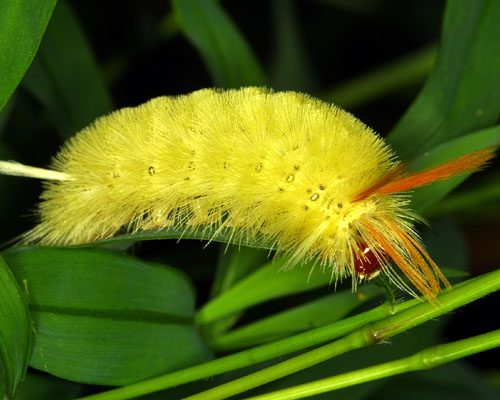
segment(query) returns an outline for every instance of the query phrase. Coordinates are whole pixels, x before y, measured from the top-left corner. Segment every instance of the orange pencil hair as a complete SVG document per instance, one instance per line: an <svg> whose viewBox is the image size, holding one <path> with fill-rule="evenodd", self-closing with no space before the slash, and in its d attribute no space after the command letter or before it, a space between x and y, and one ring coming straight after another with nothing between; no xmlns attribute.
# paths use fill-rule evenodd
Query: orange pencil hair
<svg viewBox="0 0 500 400"><path fill-rule="evenodd" d="M386 194L393 193L402 192L438 181L445 180L464 174L475 172L485 167L488 161L494 157L497 146L491 146L465 155L423 170L411 173L405 175L401 175L378 188L373 192Z"/></svg>

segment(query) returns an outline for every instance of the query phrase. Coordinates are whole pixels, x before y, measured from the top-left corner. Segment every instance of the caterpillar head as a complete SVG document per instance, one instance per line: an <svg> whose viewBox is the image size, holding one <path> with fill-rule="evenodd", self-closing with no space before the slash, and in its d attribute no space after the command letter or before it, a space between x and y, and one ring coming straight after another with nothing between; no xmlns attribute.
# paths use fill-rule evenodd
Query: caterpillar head
<svg viewBox="0 0 500 400"><path fill-rule="evenodd" d="M431 301L435 301L441 285L449 287L448 281L423 247L413 225L420 217L407 208L409 197L404 193L411 189L479 169L493 156L495 148L486 148L428 169L413 173L405 174L402 165L391 168L376 181L349 198L341 201L337 199L335 204L326 198L317 217L318 221L314 230L306 234L307 239L298 245L294 255L299 256L317 256L323 265L333 265L340 277L352 274L354 286L359 279L370 279L383 270L398 287L416 296L415 292L393 271L392 264L396 265L418 291Z"/></svg>

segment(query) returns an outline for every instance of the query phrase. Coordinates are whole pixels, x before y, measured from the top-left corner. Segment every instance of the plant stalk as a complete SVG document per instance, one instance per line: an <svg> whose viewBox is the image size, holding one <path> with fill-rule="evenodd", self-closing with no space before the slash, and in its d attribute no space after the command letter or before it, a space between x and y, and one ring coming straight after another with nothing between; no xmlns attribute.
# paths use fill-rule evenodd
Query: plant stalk
<svg viewBox="0 0 500 400"><path fill-rule="evenodd" d="M431 347L408 357L393 361L319 380L305 384L249 398L248 400L290 400L299 399L379 379L407 372L430 369L464 357L500 346L500 329L491 332L455 342Z"/></svg>
<svg viewBox="0 0 500 400"><path fill-rule="evenodd" d="M446 291L439 296L437 304L426 302L417 305L384 319L369 324L358 330L351 333L337 341L256 372L189 397L184 400L221 400L249 390L310 367L333 357L358 348L381 342L397 334L412 328L427 321L479 298L500 289L500 269L470 280L461 285L457 285L455 289Z"/></svg>

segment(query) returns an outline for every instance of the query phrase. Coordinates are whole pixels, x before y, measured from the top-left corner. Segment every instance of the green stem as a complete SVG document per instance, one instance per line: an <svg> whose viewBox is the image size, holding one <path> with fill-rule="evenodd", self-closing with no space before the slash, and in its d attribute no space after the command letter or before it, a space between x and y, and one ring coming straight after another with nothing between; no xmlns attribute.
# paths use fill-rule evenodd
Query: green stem
<svg viewBox="0 0 500 400"><path fill-rule="evenodd" d="M147 394L252 365L329 341L351 332L353 332L336 342L329 344L327 350L334 355L339 354L360 345L359 341L364 339L366 344L380 341L483 296L500 288L500 269L470 280L439 296L439 306L428 303L420 303L414 299L394 306L395 314L382 320L381 319L392 313L392 307L386 304L369 311L317 329L296 335L280 341L260 346L149 380L82 398L79 400L121 400L134 398ZM266 376L259 371L260 375L257 380L253 381L255 373L199 394L197 398L206 399L224 398L228 393L236 394L267 382ZM300 363L296 357L287 361L292 363L292 368L279 364L270 368L279 368L282 376L288 375L292 369L303 369L293 363ZM317 355L316 360L325 358L315 349L310 361Z"/></svg>
<svg viewBox="0 0 500 400"><path fill-rule="evenodd" d="M327 342L360 328L368 323L384 318L394 312L400 312L416 304L418 300L413 299L397 305L395 307L385 304L368 311L323 327L312 330L275 342L259 346L178 371L130 385L81 398L80 400L123 400L133 398L212 376L246 367Z"/></svg>
<svg viewBox="0 0 500 400"><path fill-rule="evenodd" d="M312 329L311 325L317 327L329 325L344 318L362 304L380 295L380 289L374 285L367 284L360 288L356 297L348 290L337 292L334 296L328 295L316 300L303 304L236 328L224 334L209 339L210 347L214 350L220 352L236 351L271 342L302 332ZM394 301L389 303L393 305Z"/></svg>
<svg viewBox="0 0 500 400"><path fill-rule="evenodd" d="M438 304L432 304L428 302L422 303L384 319L367 325L334 342L267 368L197 394L186 399L193 400L221 400L246 391L299 371L310 367L335 356L342 354L348 351L383 341L397 334L407 330L492 292L500 289L500 269L476 278L472 279L461 285L457 285L454 290L450 290L438 296Z"/></svg>
<svg viewBox="0 0 500 400"><path fill-rule="evenodd" d="M252 400L290 400L299 399L383 378L407 372L430 369L455 360L500 346L500 329L491 332L466 339L442 345L435 346L421 351L409 357L342 374L328 378L250 398Z"/></svg>
<svg viewBox="0 0 500 400"><path fill-rule="evenodd" d="M386 302L389 304L394 305L396 302L396 298L394 293L395 289L393 285L390 281L388 276L384 274L378 276L374 279L372 281L375 285L379 286L384 292L386 298Z"/></svg>
<svg viewBox="0 0 500 400"><path fill-rule="evenodd" d="M324 93L320 96L323 100L331 102L347 108L351 108L362 104L393 91L400 91L402 87L414 85L424 81L429 74L434 64L436 53L436 46L431 46L420 50L410 55L383 66L371 72L363 74L363 76L352 80L328 92Z"/></svg>
<svg viewBox="0 0 500 400"><path fill-rule="evenodd" d="M318 364L331 358L349 351L363 347L376 342L375 336L369 334L366 329L361 329L353 332L344 338L301 355L230 382L189 397L184 400L213 400L224 399L270 382Z"/></svg>

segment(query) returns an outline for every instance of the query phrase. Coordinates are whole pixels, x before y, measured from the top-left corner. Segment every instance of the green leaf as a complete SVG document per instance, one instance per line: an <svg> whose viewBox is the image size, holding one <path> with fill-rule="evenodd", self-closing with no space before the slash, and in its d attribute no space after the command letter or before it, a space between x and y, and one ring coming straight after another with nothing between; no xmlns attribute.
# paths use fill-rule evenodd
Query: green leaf
<svg viewBox="0 0 500 400"><path fill-rule="evenodd" d="M207 360L207 352L196 331L193 326L161 321L143 321L129 318L123 319L111 315L95 316L87 316L53 313L46 311L33 311L33 317L38 330L30 366L66 379L86 383L104 385L125 385L189 366Z"/></svg>
<svg viewBox="0 0 500 400"><path fill-rule="evenodd" d="M466 2L459 0L449 0L447 4L443 24L440 47L434 69L423 90L413 104L387 138L401 157L409 160L442 142L472 131L488 127L495 123L500 115L500 58L500 3L496 0L479 0L472 2Z"/></svg>
<svg viewBox="0 0 500 400"><path fill-rule="evenodd" d="M82 395L82 385L80 384L63 380L47 375L43 375L30 371L26 374L26 378L16 393L15 400L31 400L35 399L40 400L69 400L74 399Z"/></svg>
<svg viewBox="0 0 500 400"><path fill-rule="evenodd" d="M327 325L341 319L360 305L381 294L381 290L373 285L363 285L353 294L351 290L338 292L290 309L236 329L220 337L215 338L211 344L218 350L225 351L249 347L276 340L304 331Z"/></svg>
<svg viewBox="0 0 500 400"><path fill-rule="evenodd" d="M228 289L251 272L266 263L267 259L269 255L269 251L244 246L232 245L228 245L221 248L222 253L219 260L213 286L211 293L211 297L215 297Z"/></svg>
<svg viewBox="0 0 500 400"><path fill-rule="evenodd" d="M210 297L214 298L227 290L254 270L258 269L267 261L269 254L268 250L253 248L244 246L230 245L221 247L222 253L219 259ZM226 318L220 319L215 323L204 329L204 336L212 337L217 336L231 328L241 317L242 313L236 313Z"/></svg>
<svg viewBox="0 0 500 400"><path fill-rule="evenodd" d="M472 133L466 135L446 142L425 153L413 161L411 165L412 170L420 170L472 152L486 147L500 144L500 126L491 128ZM415 189L412 196L411 208L421 213L440 200L466 179L468 175L462 175L457 177Z"/></svg>
<svg viewBox="0 0 500 400"><path fill-rule="evenodd" d="M283 269L287 261L285 257L268 263L235 285L219 296L205 304L197 313L196 319L199 324L205 324L260 303L287 295L308 291L330 284L333 276L328 272L324 273L320 268L313 268L313 262L285 271Z"/></svg>
<svg viewBox="0 0 500 400"><path fill-rule="evenodd" d="M466 190L461 191L455 194L452 194L442 201L434 205L427 211L427 215L434 216L444 214L456 213L473 215L483 219L488 216L488 210L490 210L495 214L498 212L500 204L500 173L496 172L490 174L481 181L476 187Z"/></svg>
<svg viewBox="0 0 500 400"><path fill-rule="evenodd" d="M190 227L182 226L176 226L172 227L168 227L158 230L158 229L139 231L135 233L119 235L99 241L72 246L75 247L117 249L121 249L126 246L131 242L166 239L188 239L207 240L225 243L236 243L240 245L254 248L273 249L273 244L263 236L252 238L244 236L235 241L234 237L238 237L238 231L232 228L219 229L213 226Z"/></svg>
<svg viewBox="0 0 500 400"><path fill-rule="evenodd" d="M104 385L122 385L195 364L207 358L207 351L193 325L194 303L194 294L188 279L179 271L163 265L144 262L132 257L100 251L91 250L24 247L5 251L4 256L18 281L23 282L36 329L31 366L69 380Z"/></svg>
<svg viewBox="0 0 500 400"><path fill-rule="evenodd" d="M31 326L29 313L27 304L16 281L12 275L4 259L0 255L0 395L7 400L13 398L18 386L24 378L26 371L30 354L30 344Z"/></svg>
<svg viewBox="0 0 500 400"><path fill-rule="evenodd" d="M15 1L3 1L0 10L0 71L2 71L0 82L0 110L3 108L26 72L36 53L42 37L57 0L17 0Z"/></svg>
<svg viewBox="0 0 500 400"><path fill-rule="evenodd" d="M212 76L214 83L217 87L230 88L236 88L241 86L264 85L267 80L257 60L244 38L224 10L214 0L173 0L172 4L179 26L184 34L198 50Z"/></svg>
<svg viewBox="0 0 500 400"><path fill-rule="evenodd" d="M272 8L273 25L274 33L272 74L271 81L272 87L276 90L286 90L307 91L317 86L314 71L307 53L307 48L302 38L301 31L296 10L296 3L291 1L273 0L271 4Z"/></svg>
<svg viewBox="0 0 500 400"><path fill-rule="evenodd" d="M22 83L24 87L46 107L50 110L58 126L60 132L67 137L91 123L95 118L108 113L112 110L112 103L107 89L104 84L97 64L84 32L78 20L67 2L60 2L54 11L53 18L48 26L38 54Z"/></svg>

